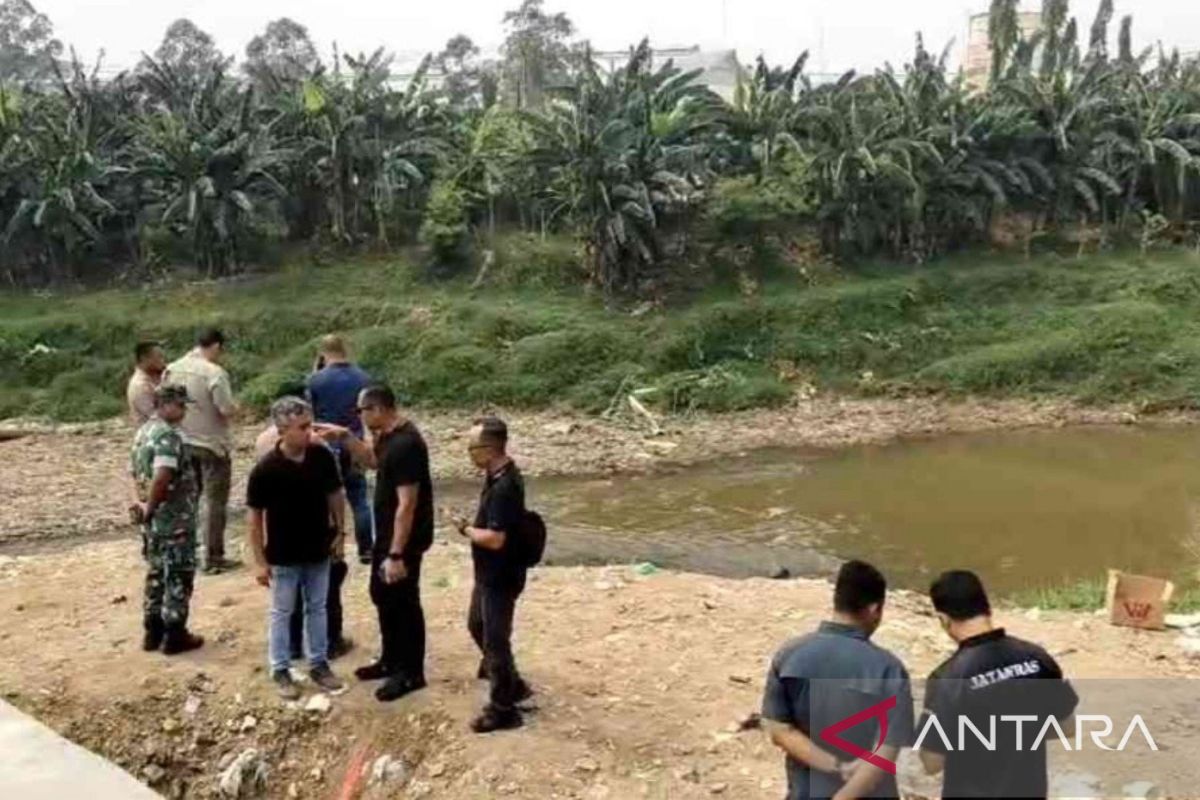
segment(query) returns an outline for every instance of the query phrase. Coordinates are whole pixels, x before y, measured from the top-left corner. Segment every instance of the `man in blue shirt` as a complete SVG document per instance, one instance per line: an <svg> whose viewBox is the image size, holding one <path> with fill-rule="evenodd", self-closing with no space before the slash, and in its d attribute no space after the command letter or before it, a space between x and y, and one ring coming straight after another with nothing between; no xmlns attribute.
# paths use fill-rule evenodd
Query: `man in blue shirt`
<svg viewBox="0 0 1200 800"><path fill-rule="evenodd" d="M317 369L308 381L308 393L316 422L332 424L349 429L359 439L363 439L363 429L359 417L357 404L359 393L373 383L368 374L350 361L347 345L341 336L330 334L321 339ZM356 544L360 563L370 564L373 544L373 528L371 507L368 502L366 477L362 470L348 456L348 449L334 444L342 469L347 499L353 512Z"/></svg>
<svg viewBox="0 0 1200 800"><path fill-rule="evenodd" d="M908 672L896 656L868 641L881 622L887 582L875 567L860 561L849 561L840 568L835 587L833 616L814 632L788 642L776 654L767 677L762 710L763 723L774 744L785 752L789 800L815 798L898 797L894 768L899 748L911 745L913 733L913 703Z"/></svg>

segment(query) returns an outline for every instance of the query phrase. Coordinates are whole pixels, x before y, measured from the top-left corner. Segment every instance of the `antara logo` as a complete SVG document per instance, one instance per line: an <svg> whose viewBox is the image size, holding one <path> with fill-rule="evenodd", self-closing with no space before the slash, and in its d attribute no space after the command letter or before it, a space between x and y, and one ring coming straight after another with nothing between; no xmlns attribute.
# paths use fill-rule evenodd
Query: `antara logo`
<svg viewBox="0 0 1200 800"><path fill-rule="evenodd" d="M997 731L998 724L1011 723L1015 734L1014 750L1018 751L1039 749L1052 731L1066 751L1082 751L1087 734L1096 748L1107 751L1124 751L1135 732L1139 732L1149 749L1157 752L1159 748L1140 714L1133 716L1116 746L1111 746L1106 740L1115 733L1113 719L1106 715L1079 715L1075 718L1074 745L1054 716L1047 716L1039 729L1035 728L1041 718L1035 715L1004 715L987 717L986 732L965 716L959 716L957 727L957 743L952 743L938 717L930 714L916 739L912 749L919 749L930 732L935 732L946 752L961 751L968 748L968 729L973 737L986 751L998 750ZM1034 723L1030 730L1039 730L1031 745L1026 746L1027 739L1024 735L1024 723ZM1085 730L1089 723L1095 723L1099 729Z"/></svg>
<svg viewBox="0 0 1200 800"><path fill-rule="evenodd" d="M886 738L888 730L888 712L897 705L897 696L891 696L885 700L823 729L818 736L821 740L847 753L876 766L892 775L896 775L896 767L895 763L881 756L876 752L868 751L840 737L839 734L868 720L879 718L879 739L874 751L881 747Z"/></svg>
<svg viewBox="0 0 1200 800"><path fill-rule="evenodd" d="M1015 750L1038 750L1052 730L1066 751L1083 749L1086 735L1098 749L1109 751L1124 751L1136 731L1151 750L1157 752L1159 748L1141 715L1134 715L1114 748L1106 740L1115 733L1113 719L1106 715L1080 715L1075 718L1074 746L1055 717L1049 715L1042 724L1032 741L1023 735L1025 723L1039 723L1040 717L1033 715L1004 715L988 717L986 733L966 716L959 716L957 723L957 742L952 742L938 716L929 714L913 745L913 750L920 749L927 736L935 734L946 752L962 751L968 748L968 731L986 751L998 750L997 723L1011 723L1015 727ZM892 775L896 775L896 763L877 754L888 733L888 712L897 705L897 696L892 696L821 730L819 734L820 740L850 755L874 765ZM879 737L873 752L841 738L839 734L876 717L879 721ZM1088 724L1095 724L1098 729L1085 730Z"/></svg>

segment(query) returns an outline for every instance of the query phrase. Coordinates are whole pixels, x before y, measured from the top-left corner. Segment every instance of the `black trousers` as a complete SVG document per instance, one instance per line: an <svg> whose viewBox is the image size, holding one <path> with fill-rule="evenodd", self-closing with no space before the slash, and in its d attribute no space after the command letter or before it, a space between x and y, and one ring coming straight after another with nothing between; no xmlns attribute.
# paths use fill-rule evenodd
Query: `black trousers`
<svg viewBox="0 0 1200 800"><path fill-rule="evenodd" d="M471 635L483 655L484 663L490 683L490 704L497 710L508 710L514 707L521 679L516 667L511 642L516 603L524 587L523 583L505 586L487 586L476 582L472 595L468 619L468 627Z"/></svg>
<svg viewBox="0 0 1200 800"><path fill-rule="evenodd" d="M420 573L422 556L404 558L407 575L403 580L393 584L385 583L381 573L386 556L374 554L370 582L370 595L377 611L381 637L381 662L393 672L415 679L424 679L424 667L426 644L426 623L420 599Z"/></svg>
<svg viewBox="0 0 1200 800"><path fill-rule="evenodd" d="M348 566L344 561L332 560L330 568L330 580L327 600L328 644L331 649L341 641L343 633L343 610L341 600L341 589L348 572ZM304 607L303 592L299 592L294 610L289 622L290 628L290 642L292 654L303 653Z"/></svg>

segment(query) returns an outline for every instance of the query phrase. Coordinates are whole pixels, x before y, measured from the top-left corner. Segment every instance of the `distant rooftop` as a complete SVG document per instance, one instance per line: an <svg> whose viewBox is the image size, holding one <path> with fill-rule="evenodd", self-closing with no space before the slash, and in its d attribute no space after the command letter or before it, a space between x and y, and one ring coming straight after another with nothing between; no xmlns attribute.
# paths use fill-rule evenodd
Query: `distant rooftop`
<svg viewBox="0 0 1200 800"><path fill-rule="evenodd" d="M684 72L700 70L699 81L728 101L732 100L743 66L739 63L735 49L701 50L699 46L652 49L652 64L662 64L669 61ZM602 67L615 72L629 57L631 50L595 51L592 56Z"/></svg>

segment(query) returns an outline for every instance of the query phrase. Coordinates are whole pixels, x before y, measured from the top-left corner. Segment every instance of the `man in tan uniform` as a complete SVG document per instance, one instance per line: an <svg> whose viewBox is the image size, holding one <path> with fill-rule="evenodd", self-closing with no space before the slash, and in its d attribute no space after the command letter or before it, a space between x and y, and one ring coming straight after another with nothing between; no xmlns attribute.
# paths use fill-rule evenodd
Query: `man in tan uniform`
<svg viewBox="0 0 1200 800"><path fill-rule="evenodd" d="M231 480L231 457L233 446L231 420L236 410L228 373L220 365L224 350L225 337L219 329L211 328L202 331L193 350L167 367L163 382L184 386L193 402L181 426L188 453L194 464L199 481L200 495L200 531L206 550L204 570L205 574L215 574L240 564L225 557L225 527Z"/></svg>
<svg viewBox="0 0 1200 800"><path fill-rule="evenodd" d="M135 370L129 381L127 388L127 401L130 421L135 429L139 429L155 414L155 391L159 385L166 366L165 356L160 343L152 341L140 341L135 347Z"/></svg>

